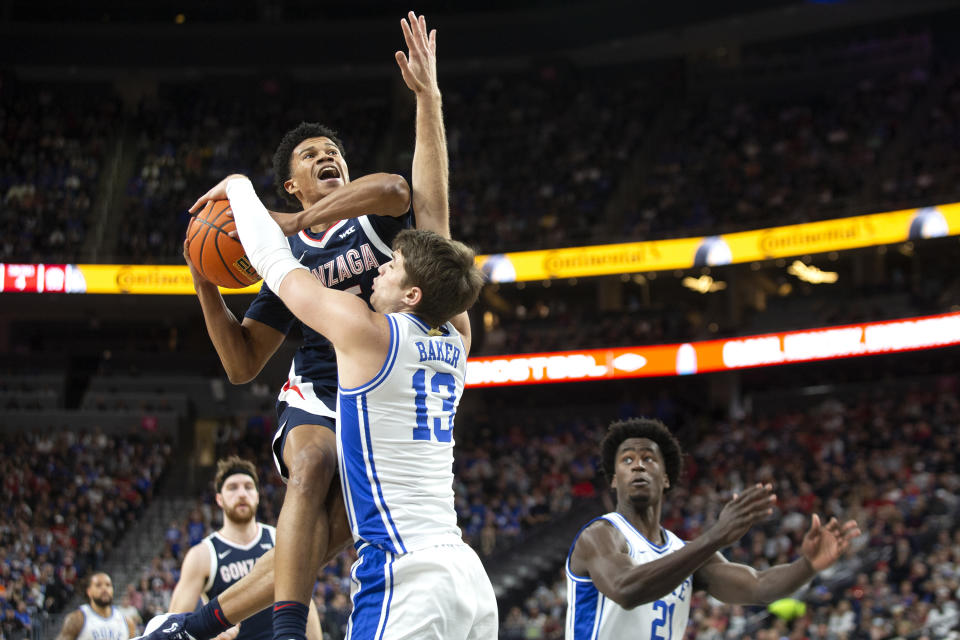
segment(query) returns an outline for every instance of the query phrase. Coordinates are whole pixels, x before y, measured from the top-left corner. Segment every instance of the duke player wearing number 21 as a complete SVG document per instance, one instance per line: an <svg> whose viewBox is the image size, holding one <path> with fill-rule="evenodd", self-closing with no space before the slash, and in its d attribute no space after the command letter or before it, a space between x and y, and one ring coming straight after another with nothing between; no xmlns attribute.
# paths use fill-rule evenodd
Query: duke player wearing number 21
<svg viewBox="0 0 960 640"><path fill-rule="evenodd" d="M337 362L329 341L309 325L296 320L267 281L241 322L228 310L217 288L190 265L208 332L231 382L242 383L254 379L296 323L305 335L278 399L278 428L273 445L276 465L288 485L278 522L276 548L257 563L254 571L193 614L175 616L172 623L149 635L149 640L205 640L273 603L274 635L279 640L302 640L317 570L350 539L341 492L336 489L337 452L335 435ZM305 123L285 134L274 156L274 177L281 192L302 207L301 213L275 216L289 238L289 247L319 285L351 293L365 306L379 268L390 259L390 244L403 227L409 226L410 189L401 176L379 173L351 180L341 141L325 126ZM446 201L448 163L440 93L437 82L435 31L428 34L425 19L412 13L402 27L410 55L395 53L404 81L416 98L416 131L411 182L416 227L449 236L449 212ZM220 184L198 200L190 210L196 212L205 202L226 197ZM190 264L186 242L184 254Z"/></svg>
<svg viewBox="0 0 960 640"><path fill-rule="evenodd" d="M372 310L357 297L322 286L293 256L281 232L259 200L250 181L240 175L226 179L226 187L242 244L258 272L298 318L332 340L338 359L337 438L341 486L358 556L352 570L352 610L347 635L351 640L425 638L456 640L496 638L498 620L494 592L476 553L462 541L455 514L452 470L454 417L463 391L471 334L466 310L475 302L483 282L472 251L462 244L429 231L405 230L394 240L392 261L382 266L373 284Z"/></svg>
<svg viewBox="0 0 960 640"><path fill-rule="evenodd" d="M248 574L263 555L273 548L275 543L275 528L257 521L256 514L259 503L259 480L256 468L251 462L234 456L218 460L214 481L216 502L222 511L223 526L188 551L182 564L180 578L172 594L169 611L173 613L194 611L201 598L208 600L214 598ZM272 614L267 608L240 623L237 640L270 640L273 636ZM308 640L323 640L317 608L312 603L306 629Z"/></svg>
<svg viewBox="0 0 960 640"><path fill-rule="evenodd" d="M602 465L616 495L616 510L589 522L577 535L566 562L568 608L565 634L566 640L644 638L652 640L683 639L693 590L703 589L722 602L734 604L763 604L787 596L837 561L860 531L853 520L840 525L834 517L824 526L816 515L803 539L798 560L758 572L746 565L729 562L718 552L741 538L752 526L770 516L775 499L770 483L749 488L725 505L715 524L695 540L685 542L659 524L664 493L678 482L682 461L679 443L662 422L648 419L634 419L613 423L601 445Z"/></svg>
<svg viewBox="0 0 960 640"><path fill-rule="evenodd" d="M86 592L88 603L68 615L56 640L127 640L135 635L135 624L124 616L113 604L114 589L110 576L103 572L95 572L88 578Z"/></svg>

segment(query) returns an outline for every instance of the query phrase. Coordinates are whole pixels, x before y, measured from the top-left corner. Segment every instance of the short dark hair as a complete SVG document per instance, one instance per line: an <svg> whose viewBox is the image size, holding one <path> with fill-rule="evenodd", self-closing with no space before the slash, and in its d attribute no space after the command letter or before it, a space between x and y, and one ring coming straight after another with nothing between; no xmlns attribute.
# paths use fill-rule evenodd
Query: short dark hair
<svg viewBox="0 0 960 640"><path fill-rule="evenodd" d="M345 155L343 144L333 129L319 123L302 122L296 127L286 132L273 155L273 166L275 185L280 195L285 199L295 204L299 204L298 200L291 194L286 191L284 184L291 176L291 156L294 150L302 141L310 138L327 137L336 145L342 155Z"/></svg>
<svg viewBox="0 0 960 640"><path fill-rule="evenodd" d="M678 441L662 421L656 419L646 418L631 418L624 420L616 421L611 424L601 444L601 454L603 469L608 482L612 481L615 471L617 451L622 443L629 438L646 438L656 443L659 447L664 460L665 468L670 484L667 491L678 483L683 464L681 447Z"/></svg>
<svg viewBox="0 0 960 640"><path fill-rule="evenodd" d="M403 255L406 285L420 287L422 294L422 300L413 311L422 317L424 321L432 327L439 327L453 317L466 310L474 304L483 285L484 277L475 263L475 254L473 250L461 242L446 238L432 231L407 229L400 232L394 240L393 249Z"/></svg>
<svg viewBox="0 0 960 640"><path fill-rule="evenodd" d="M234 455L227 458L221 459L217 461L217 469L214 481L214 485L217 493L220 493L225 480L232 475L239 473L245 474L249 476L253 479L255 486L259 493L259 480L256 468L253 463L238 456Z"/></svg>

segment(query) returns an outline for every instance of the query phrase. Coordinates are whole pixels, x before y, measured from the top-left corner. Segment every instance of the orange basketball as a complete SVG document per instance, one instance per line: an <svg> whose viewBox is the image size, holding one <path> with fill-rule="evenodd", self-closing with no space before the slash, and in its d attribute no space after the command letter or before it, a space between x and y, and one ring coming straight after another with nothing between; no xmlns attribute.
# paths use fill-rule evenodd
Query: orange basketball
<svg viewBox="0 0 960 640"><path fill-rule="evenodd" d="M243 288L262 280L251 265L239 240L229 236L228 233L235 230L235 221L226 214L230 211L230 205L228 200L209 201L191 220L187 230L187 237L190 241L189 250L190 259L200 272L210 281L220 286L228 288Z"/></svg>

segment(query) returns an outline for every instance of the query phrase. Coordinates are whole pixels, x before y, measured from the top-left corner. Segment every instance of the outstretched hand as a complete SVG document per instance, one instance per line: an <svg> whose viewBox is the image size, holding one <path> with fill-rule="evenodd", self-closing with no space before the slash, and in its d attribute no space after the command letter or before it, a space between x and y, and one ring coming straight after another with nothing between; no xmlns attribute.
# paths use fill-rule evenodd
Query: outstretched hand
<svg viewBox="0 0 960 640"><path fill-rule="evenodd" d="M439 95L436 67L436 28L428 33L424 15L418 17L412 10L406 19L401 19L401 26L409 53L405 55L403 51L396 51L395 56L404 80L409 89L418 95L425 94L434 94Z"/></svg>
<svg viewBox="0 0 960 640"><path fill-rule="evenodd" d="M711 531L717 536L722 548L728 546L736 542L753 526L772 514L776 499L772 484L758 484L747 489L741 494L734 494L732 500L725 505Z"/></svg>
<svg viewBox="0 0 960 640"><path fill-rule="evenodd" d="M852 540L862 534L855 520L850 520L841 525L834 516L826 525L822 525L818 515L814 513L810 528L805 535L801 547L802 552L815 571L821 571L832 565L845 553L849 550Z"/></svg>

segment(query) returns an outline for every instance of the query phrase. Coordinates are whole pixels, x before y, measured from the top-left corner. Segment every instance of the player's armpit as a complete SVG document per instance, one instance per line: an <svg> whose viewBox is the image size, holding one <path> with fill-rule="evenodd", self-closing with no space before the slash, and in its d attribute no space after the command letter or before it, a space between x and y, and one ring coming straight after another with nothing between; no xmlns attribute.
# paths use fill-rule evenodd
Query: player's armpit
<svg viewBox="0 0 960 640"><path fill-rule="evenodd" d="M65 620L62 629L55 640L75 640L82 630L84 623L84 615L80 610L76 610L67 616Z"/></svg>
<svg viewBox="0 0 960 640"><path fill-rule="evenodd" d="M472 339L471 326L468 312L465 311L453 317L450 321L453 326L460 334L464 345L465 355L468 355L470 351Z"/></svg>

